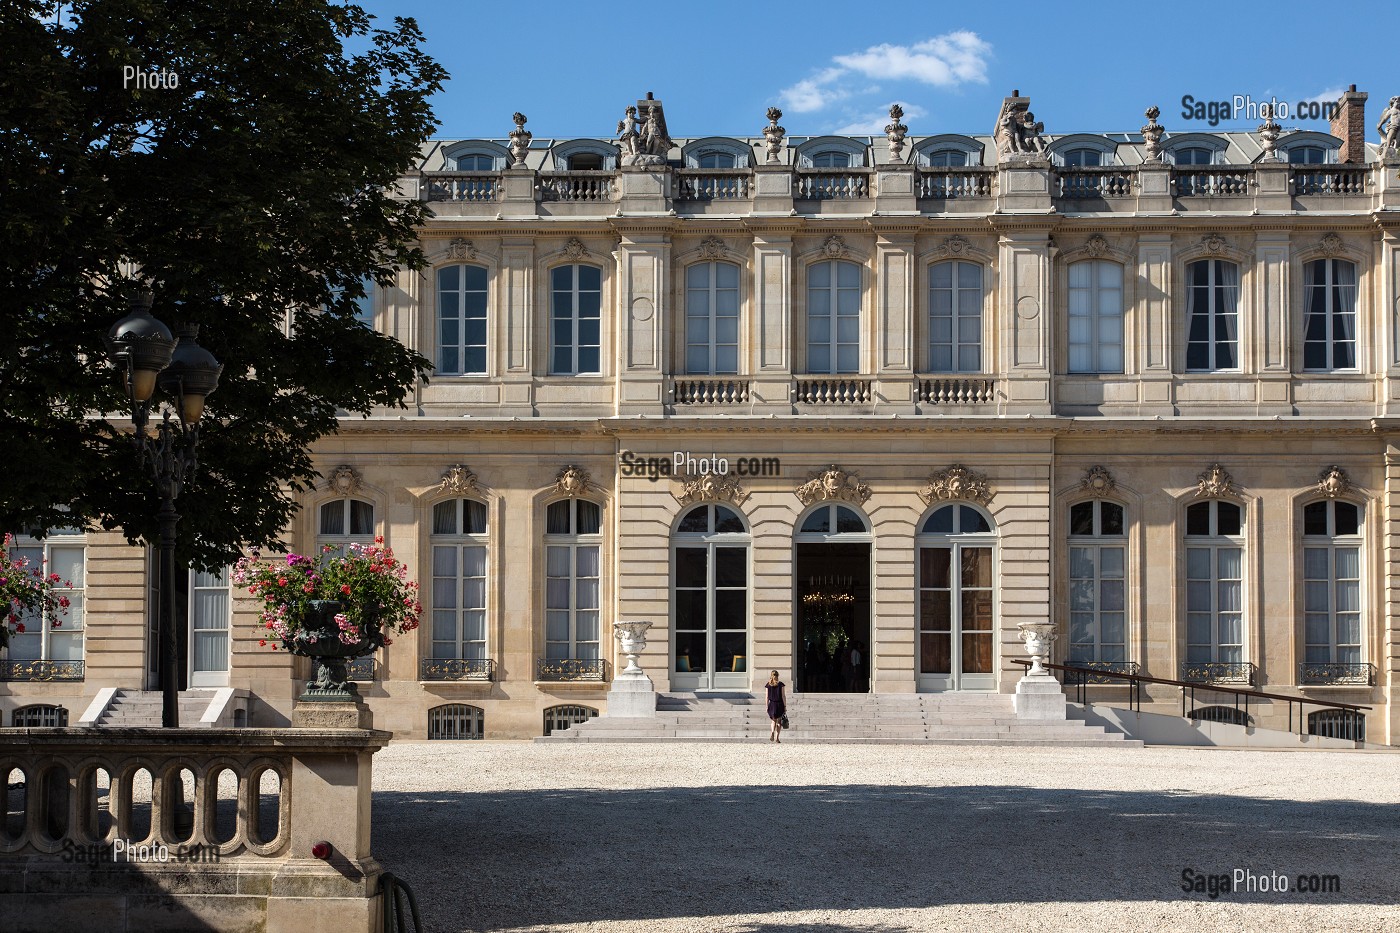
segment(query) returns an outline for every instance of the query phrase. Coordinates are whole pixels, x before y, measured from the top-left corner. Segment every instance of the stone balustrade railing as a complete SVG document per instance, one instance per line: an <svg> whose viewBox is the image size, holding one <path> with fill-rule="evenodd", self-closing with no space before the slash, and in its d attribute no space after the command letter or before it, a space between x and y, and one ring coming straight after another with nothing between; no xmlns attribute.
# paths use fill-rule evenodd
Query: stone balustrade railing
<svg viewBox="0 0 1400 933"><path fill-rule="evenodd" d="M154 900L164 914L185 920L183 928L220 929L222 914L235 909L253 928L290 929L312 916L336 918L328 928L363 931L376 930L379 868L369 852L371 756L388 742L390 733L356 729L220 729L204 730L32 728L0 731L0 916L59 916L67 896L99 897L125 911L138 908L123 898ZM110 929L111 916L74 914L53 928L77 931ZM319 855L312 850L319 842L330 846Z"/></svg>
<svg viewBox="0 0 1400 933"><path fill-rule="evenodd" d="M992 167L926 167L920 169L917 179L916 193L918 198L947 200L990 197L995 193L996 169Z"/></svg>
<svg viewBox="0 0 1400 933"><path fill-rule="evenodd" d="M1248 166L1182 166L1172 168L1172 190L1175 196L1180 198L1195 197L1233 197L1250 196L1256 185L1252 168Z"/></svg>
<svg viewBox="0 0 1400 933"><path fill-rule="evenodd" d="M916 398L918 402L934 405L961 405L990 403L996 401L996 380L991 378L952 376L930 376L920 378L917 383Z"/></svg>
<svg viewBox="0 0 1400 933"><path fill-rule="evenodd" d="M539 192L541 199L569 202L605 202L613 199L616 188L613 172L604 171L568 171L562 172L539 173Z"/></svg>
<svg viewBox="0 0 1400 933"><path fill-rule="evenodd" d="M872 177L869 170L851 169L799 169L794 187L794 199L799 200L846 200L870 198L873 194Z"/></svg>
<svg viewBox="0 0 1400 933"><path fill-rule="evenodd" d="M747 403L750 399L750 381L744 378L734 377L687 377L673 379L672 396L673 403L677 405L734 405Z"/></svg>
<svg viewBox="0 0 1400 933"><path fill-rule="evenodd" d="M1292 187L1294 196L1319 195L1366 195L1370 180L1370 170L1363 166L1295 166L1292 171Z"/></svg>
<svg viewBox="0 0 1400 933"><path fill-rule="evenodd" d="M1058 196L1068 199L1084 199L1099 198L1110 199L1134 197L1136 185L1136 172L1125 168L1112 166L1085 167L1065 167L1056 169L1060 184Z"/></svg>
<svg viewBox="0 0 1400 933"><path fill-rule="evenodd" d="M799 376L794 378L793 400L800 403L828 405L853 405L870 403L874 396L872 378L855 376Z"/></svg>
<svg viewBox="0 0 1400 933"><path fill-rule="evenodd" d="M424 199L430 201L493 202L498 199L500 191L500 175L494 172L436 172L423 174L422 187Z"/></svg>
<svg viewBox="0 0 1400 933"><path fill-rule="evenodd" d="M747 169L682 169L675 172L676 200L685 201L743 200L751 197L751 172Z"/></svg>

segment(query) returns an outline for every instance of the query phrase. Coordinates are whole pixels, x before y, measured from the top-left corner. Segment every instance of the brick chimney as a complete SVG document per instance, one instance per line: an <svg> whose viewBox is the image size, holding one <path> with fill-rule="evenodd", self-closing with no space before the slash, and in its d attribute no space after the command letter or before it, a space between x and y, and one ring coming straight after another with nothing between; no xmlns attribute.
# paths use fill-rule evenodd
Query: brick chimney
<svg viewBox="0 0 1400 933"><path fill-rule="evenodd" d="M1358 92L1354 83L1341 96L1337 103L1337 111L1330 121L1330 133L1342 140L1338 161L1346 163L1362 163L1366 161L1365 139L1366 135L1365 102L1368 96L1367 92Z"/></svg>

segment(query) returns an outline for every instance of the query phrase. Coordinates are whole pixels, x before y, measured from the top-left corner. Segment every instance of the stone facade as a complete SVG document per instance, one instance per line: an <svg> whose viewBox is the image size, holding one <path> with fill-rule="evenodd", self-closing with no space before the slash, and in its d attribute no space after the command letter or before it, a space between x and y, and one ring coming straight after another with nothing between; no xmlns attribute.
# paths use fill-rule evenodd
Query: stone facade
<svg viewBox="0 0 1400 933"><path fill-rule="evenodd" d="M755 689L773 668L801 688L1014 690L1025 654L1017 623L1054 620L1059 632L1052 661L1088 660L1167 678L1230 679L1268 691L1365 704L1368 741L1400 740L1394 687L1400 674L1400 564L1390 530L1400 491L1400 178L1372 146L1319 133L1174 133L1149 110L1147 134L1047 134L1019 92L1002 103L997 132L1018 134L1000 156L993 136L920 135L892 113L885 137L788 137L774 109L752 138L668 138L660 101L639 99L614 138L547 140L518 113L509 138L433 142L400 191L434 207L421 239L431 266L375 291L374 326L419 349L440 367L403 411L347 421L315 451L326 485L307 496L289 540L308 549L322 536L321 507L348 497L370 504L372 529L418 572L429 605L421 631L381 652L364 692L379 728L424 738L432 708L464 703L487 738L539 736L551 707L603 709L617 653L610 624L626 618L653 622L640 662L660 689ZM0 682L0 711L41 702L66 704L75 720L101 688L143 686L147 597L142 556L104 535L88 535L86 678L82 682ZM292 660L258 647L250 604L234 593L229 686L248 692L251 725L285 724L294 690ZM484 531L435 536L434 506L457 497L485 505ZM807 594L851 590L852 616L826 633L802 609ZM836 648L861 642L864 664L815 674L812 638ZM455 634L434 648L434 566ZM722 548L742 549L742 579L727 588L714 577ZM1181 711L1181 691L1162 687L1145 696L1145 707ZM1286 729L1286 705L1251 707L1256 723ZM1364 94L1346 94L1346 126L1364 126ZM947 556L966 563L956 592L936 567ZM433 550L451 545L462 563L446 575ZM709 470L691 470L675 453L710 459ZM1310 509L1316 503L1348 503L1354 513ZM972 579L987 554L987 587Z"/></svg>

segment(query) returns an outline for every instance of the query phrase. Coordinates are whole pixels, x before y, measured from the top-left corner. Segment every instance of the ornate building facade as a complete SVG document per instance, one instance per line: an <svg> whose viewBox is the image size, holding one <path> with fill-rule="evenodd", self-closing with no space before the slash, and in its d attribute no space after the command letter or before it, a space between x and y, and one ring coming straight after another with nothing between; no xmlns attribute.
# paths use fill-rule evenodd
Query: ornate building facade
<svg viewBox="0 0 1400 933"><path fill-rule="evenodd" d="M1285 130L1267 117L1258 132L1167 132L1153 107L1139 133L1048 135L1019 92L1004 100L991 135L914 134L894 109L885 137L788 137L775 109L757 136L671 139L659 100L629 107L614 139L537 139L519 113L508 137L433 142L400 193L433 205L420 239L431 265L372 292L364 321L419 349L437 368L406 411L347 421L316 450L325 484L307 498L289 540L298 548L382 536L417 572L427 603L422 628L357 668L377 725L405 736L529 737L605 709L619 620L653 622L641 663L662 691L751 691L775 668L800 691L1010 691L1021 674L1018 623L1050 619L1058 625L1053 660L1363 704L1368 741L1400 740L1400 565L1392 523L1400 504L1400 107L1379 146L1365 143L1364 93L1344 93L1331 134ZM120 694L149 686L147 558L108 536L69 534L40 543L80 586L86 623L12 644L0 688L5 726L55 717L115 722ZM219 576L189 579L190 677L208 721L285 723L297 685L292 660L259 647L252 607ZM1181 711L1181 689L1150 689L1143 708ZM1258 724L1286 729L1286 703L1253 706Z"/></svg>

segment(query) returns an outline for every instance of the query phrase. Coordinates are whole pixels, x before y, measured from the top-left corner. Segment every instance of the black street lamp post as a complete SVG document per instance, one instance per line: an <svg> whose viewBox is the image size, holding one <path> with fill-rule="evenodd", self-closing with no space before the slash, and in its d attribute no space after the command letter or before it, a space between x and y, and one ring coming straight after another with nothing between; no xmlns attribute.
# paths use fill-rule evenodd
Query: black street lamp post
<svg viewBox="0 0 1400 933"><path fill-rule="evenodd" d="M159 676L162 692L162 726L172 728L179 727L177 626L173 592L178 515L175 503L185 484L193 478L198 462L199 425L206 397L216 389L222 367L212 354L197 343L198 326L191 324L178 327L178 341L163 323L151 316L152 294L145 291L133 297L130 314L116 323L106 337L108 349L123 374L127 395L131 402L135 441L142 461L150 467L160 500L159 521ZM169 407L160 407L160 419L153 434L147 430L156 388L176 407L174 418Z"/></svg>

